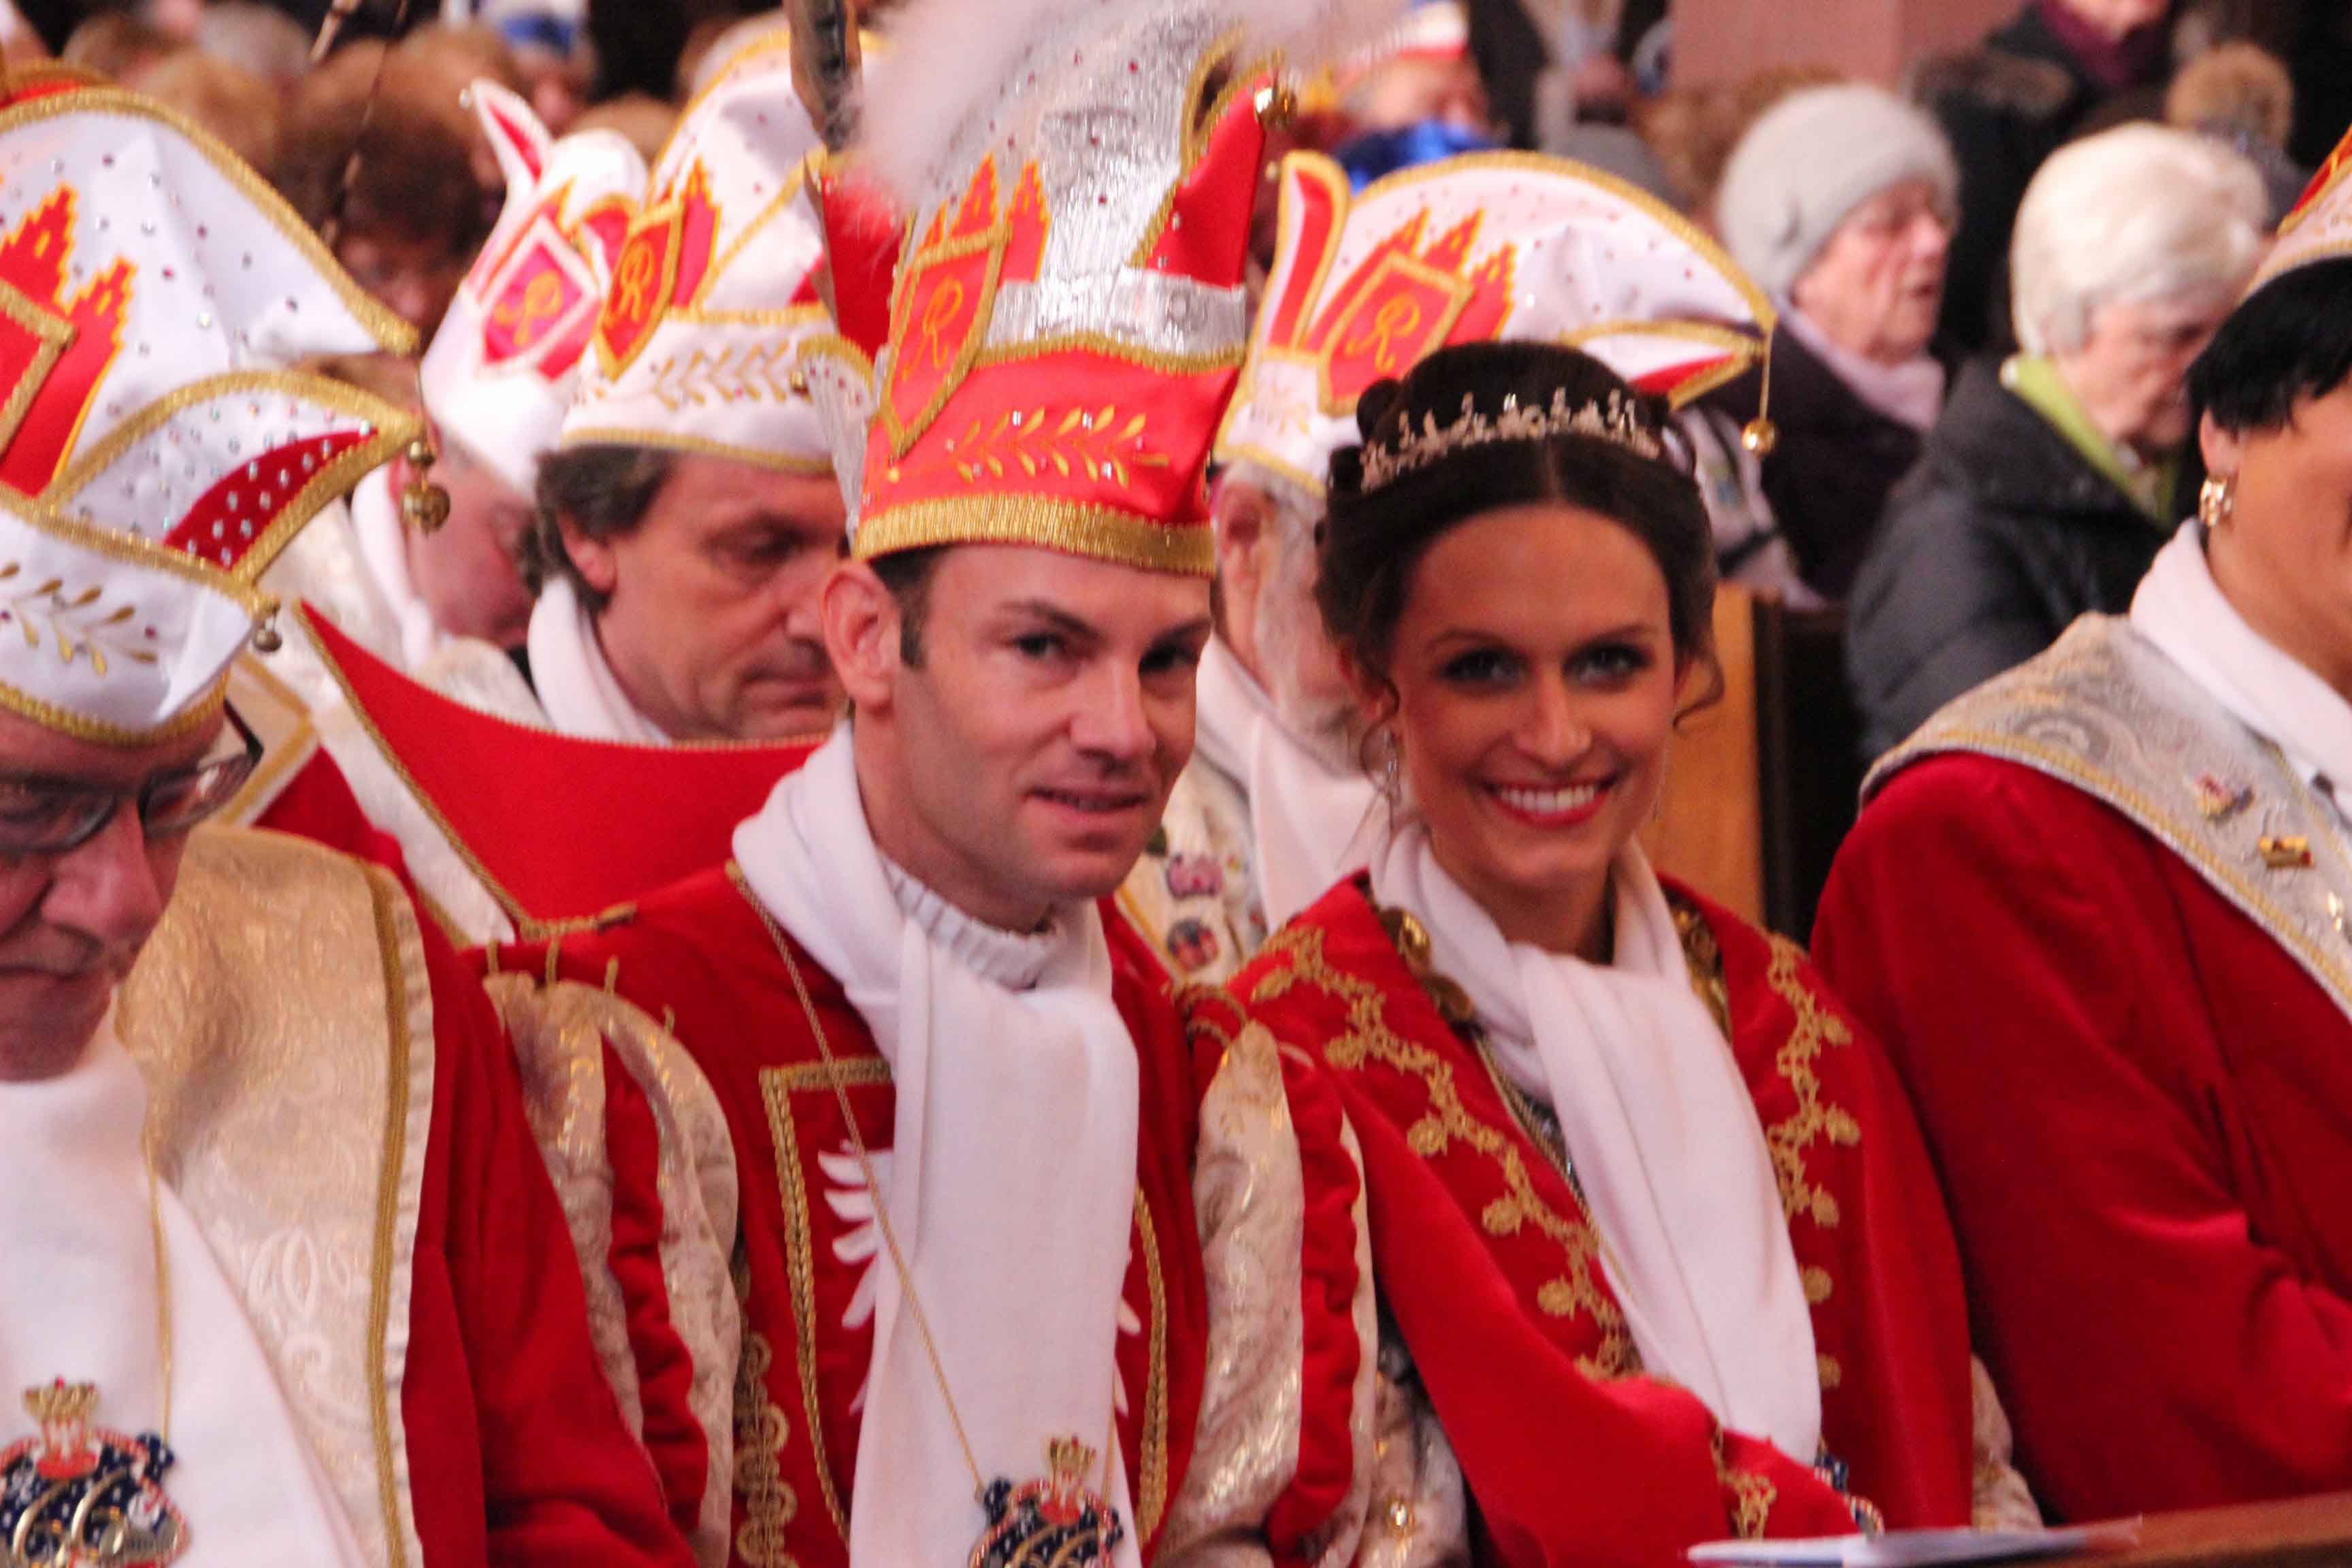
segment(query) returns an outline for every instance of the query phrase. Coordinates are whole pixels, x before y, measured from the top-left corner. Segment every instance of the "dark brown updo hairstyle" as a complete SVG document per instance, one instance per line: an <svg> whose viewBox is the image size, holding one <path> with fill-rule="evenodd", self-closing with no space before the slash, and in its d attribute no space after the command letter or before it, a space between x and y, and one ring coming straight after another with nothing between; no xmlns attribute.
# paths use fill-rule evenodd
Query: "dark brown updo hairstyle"
<svg viewBox="0 0 2352 1568"><path fill-rule="evenodd" d="M1667 586L1672 641L1677 662L1694 659L1706 673L1696 708L1720 695L1711 616L1717 573L1711 528L1682 442L1663 399L1640 395L1600 361L1575 350L1536 342L1480 342L1441 350L1398 380L1376 384L1359 401L1358 422L1365 445L1335 453L1330 470L1328 521L1321 546L1318 602L1331 639L1375 682L1387 686L1396 632L1413 574L1431 545L1454 527L1482 513L1533 503L1559 502L1604 515L1634 534L1656 562ZM1479 416L1496 421L1508 410L1621 409L1625 422L1659 449L1654 458L1598 434L1570 433L1463 445L1367 492L1364 477L1367 449L1396 453L1407 429L1446 428L1462 418L1466 402Z"/></svg>

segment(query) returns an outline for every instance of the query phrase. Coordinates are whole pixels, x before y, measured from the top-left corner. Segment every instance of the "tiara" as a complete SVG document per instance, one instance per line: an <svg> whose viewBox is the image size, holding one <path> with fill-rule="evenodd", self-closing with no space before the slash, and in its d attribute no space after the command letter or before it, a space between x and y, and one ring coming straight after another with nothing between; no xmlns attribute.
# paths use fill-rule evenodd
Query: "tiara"
<svg viewBox="0 0 2352 1568"><path fill-rule="evenodd" d="M1408 422L1394 445L1370 444L1363 449L1360 492L1372 494L1458 450L1501 442L1535 442L1567 435L1601 439L1652 460L1663 458L1664 450L1657 436L1642 425L1633 404L1621 392L1612 391L1606 398L1570 406L1565 389L1555 389L1549 407L1522 406L1515 395L1506 396L1500 413L1491 416L1476 410L1473 395L1465 393L1458 416L1441 426L1433 413L1424 414L1419 429Z"/></svg>

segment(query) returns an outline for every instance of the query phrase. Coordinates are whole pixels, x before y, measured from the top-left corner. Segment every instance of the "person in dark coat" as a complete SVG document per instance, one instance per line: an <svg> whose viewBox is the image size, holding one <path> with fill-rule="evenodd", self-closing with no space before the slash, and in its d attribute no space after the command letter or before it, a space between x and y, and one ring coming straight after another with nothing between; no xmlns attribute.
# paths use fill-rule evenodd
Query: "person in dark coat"
<svg viewBox="0 0 2352 1568"><path fill-rule="evenodd" d="M2031 180L2047 156L2084 130L2114 99L2159 90L2169 66L2168 20L2171 0L2032 0L2014 20L1990 34L1978 48L1926 61L1913 78L1913 93L1933 111L1951 143L1960 172L1960 222L1953 245L1940 335L1960 351L1971 353L2001 348L2005 261L2017 210Z"/></svg>
<svg viewBox="0 0 2352 1568"><path fill-rule="evenodd" d="M2181 453L2194 428L2186 392L2186 370L2232 306L2261 255L2268 207L2259 173L2228 149L2186 132L2138 124L2092 136L2052 157L2027 193L2015 233L2016 330L2026 351L1999 364L1979 361L1962 375L1915 469L1893 492L1881 536L1863 565L1850 604L1849 659L1868 757L1889 751L1948 701L2042 651L2084 612L2121 613L2180 515Z"/></svg>
<svg viewBox="0 0 2352 1568"><path fill-rule="evenodd" d="M1877 527L1888 490L1912 464L1942 405L1946 369L1931 353L1958 181L1950 153L1932 120L1893 95L1868 84L1837 84L1792 92L1756 120L1730 157L1715 204L1726 247L1780 309L1771 363L1769 413L1780 439L1762 462L1762 489L1807 587L1824 599L1843 598ZM1751 377L1721 391L1718 406L1754 413L1758 395Z"/></svg>

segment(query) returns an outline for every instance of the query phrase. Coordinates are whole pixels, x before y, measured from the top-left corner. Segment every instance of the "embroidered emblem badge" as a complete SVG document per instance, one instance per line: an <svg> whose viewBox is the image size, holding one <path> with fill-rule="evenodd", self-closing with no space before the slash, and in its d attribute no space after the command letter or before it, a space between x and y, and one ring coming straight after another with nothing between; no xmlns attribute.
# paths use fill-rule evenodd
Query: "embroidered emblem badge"
<svg viewBox="0 0 2352 1568"><path fill-rule="evenodd" d="M2307 839L2301 836L2265 836L2258 840L2258 850L2266 867L2273 870L2307 868L2315 865L2314 857Z"/></svg>
<svg viewBox="0 0 2352 1568"><path fill-rule="evenodd" d="M0 1451L0 1562L49 1568L162 1568L184 1554L190 1538L185 1521L163 1490L161 1478L174 1458L161 1437L149 1433L133 1437L89 1425L98 1397L95 1385L60 1381L26 1392L24 1405L41 1431Z"/></svg>
<svg viewBox="0 0 2352 1568"><path fill-rule="evenodd" d="M1188 919L1177 922L1168 932L1166 945L1171 958L1186 973L1197 973L1215 963L1221 955L1221 944L1215 931L1202 921Z"/></svg>
<svg viewBox="0 0 2352 1568"><path fill-rule="evenodd" d="M1176 899L1216 897L1223 891L1224 881L1223 867L1213 858L1203 856L1176 856L1171 858L1165 868L1164 878L1170 894Z"/></svg>
<svg viewBox="0 0 2352 1568"><path fill-rule="evenodd" d="M1108 1563L1125 1533L1124 1522L1105 1499L1084 1489L1084 1478L1096 1458L1096 1451L1074 1436L1055 1439L1046 1446L1050 1475L1017 1486L1003 1478L990 1484L982 1500L991 1521L970 1558L970 1568L1077 1568L1083 1564Z"/></svg>
<svg viewBox="0 0 2352 1568"><path fill-rule="evenodd" d="M2241 814L2252 804L2253 793L2252 787L2226 783L2209 773L2199 775L2192 786L2200 811L2207 820L2217 823L2223 822Z"/></svg>

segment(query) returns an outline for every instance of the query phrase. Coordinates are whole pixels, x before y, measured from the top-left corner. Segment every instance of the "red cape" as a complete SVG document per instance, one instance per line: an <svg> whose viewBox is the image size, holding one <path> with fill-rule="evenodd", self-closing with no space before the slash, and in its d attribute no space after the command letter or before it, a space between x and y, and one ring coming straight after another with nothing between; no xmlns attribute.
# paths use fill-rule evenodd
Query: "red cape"
<svg viewBox="0 0 2352 1568"><path fill-rule="evenodd" d="M401 675L307 606L295 614L362 724L430 817L521 931L528 933L590 924L621 905L729 858L733 829L758 810L777 782L801 765L823 737L785 743L654 747L583 739L521 725L469 708Z"/></svg>

